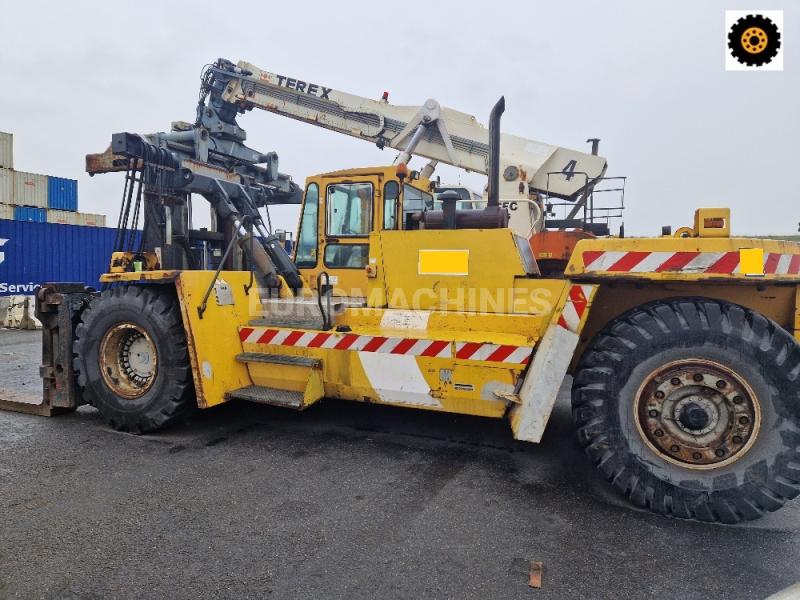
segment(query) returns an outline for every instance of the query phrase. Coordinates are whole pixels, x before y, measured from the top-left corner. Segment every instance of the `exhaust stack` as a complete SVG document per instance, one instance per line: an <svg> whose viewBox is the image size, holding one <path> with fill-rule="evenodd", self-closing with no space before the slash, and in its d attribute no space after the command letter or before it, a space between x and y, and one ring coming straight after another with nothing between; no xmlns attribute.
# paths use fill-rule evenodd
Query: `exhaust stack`
<svg viewBox="0 0 800 600"><path fill-rule="evenodd" d="M489 151L488 180L488 196L487 207L495 207L499 205L499 172L500 142L500 120L505 108L505 100L502 96L494 106L490 114L489 125Z"/></svg>
<svg viewBox="0 0 800 600"><path fill-rule="evenodd" d="M426 229L485 229L504 228L508 226L509 216L507 209L499 206L500 136L500 119L505 109L505 100L502 96L494 106L490 114L489 129L488 199L486 207L482 209L472 209L460 210L456 209L458 198L456 192L446 192L441 195L443 210L424 211L419 217Z"/></svg>

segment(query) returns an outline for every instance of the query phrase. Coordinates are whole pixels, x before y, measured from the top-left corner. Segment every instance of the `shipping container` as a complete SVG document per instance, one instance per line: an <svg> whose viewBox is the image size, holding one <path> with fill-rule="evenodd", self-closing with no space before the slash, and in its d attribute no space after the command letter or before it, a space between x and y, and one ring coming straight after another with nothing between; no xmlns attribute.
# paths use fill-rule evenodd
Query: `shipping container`
<svg viewBox="0 0 800 600"><path fill-rule="evenodd" d="M38 174L29 173L18 171L13 171L14 186L13 193L13 203L22 206L28 206L42 208L47 208L47 176Z"/></svg>
<svg viewBox="0 0 800 600"><path fill-rule="evenodd" d="M9 169L0 168L0 204L15 204L13 197L14 171Z"/></svg>
<svg viewBox="0 0 800 600"><path fill-rule="evenodd" d="M97 214L83 213L78 212L76 215L76 224L78 225L98 227L105 227L106 223L106 216Z"/></svg>
<svg viewBox="0 0 800 600"><path fill-rule="evenodd" d="M14 219L18 221L26 221L30 222L43 223L47 222L47 216L46 209L26 206L16 206L14 209Z"/></svg>
<svg viewBox="0 0 800 600"><path fill-rule="evenodd" d="M4 204L0 203L0 219L14 219L14 212L15 206L8 204Z"/></svg>
<svg viewBox="0 0 800 600"><path fill-rule="evenodd" d="M47 197L47 204L48 208L68 211L78 211L78 197L77 190L78 182L75 180L56 177L48 176Z"/></svg>
<svg viewBox="0 0 800 600"><path fill-rule="evenodd" d="M13 295L29 295L34 293L35 287L45 282L80 282L100 290L99 276L108 270L117 230L112 228L72 226L46 223L34 223L0 219L0 296Z"/></svg>
<svg viewBox="0 0 800 600"><path fill-rule="evenodd" d="M13 135L10 133L0 132L0 167L9 169L13 169Z"/></svg>
<svg viewBox="0 0 800 600"><path fill-rule="evenodd" d="M78 213L64 210L47 209L47 217L46 219L48 223L66 224L73 225L78 225Z"/></svg>

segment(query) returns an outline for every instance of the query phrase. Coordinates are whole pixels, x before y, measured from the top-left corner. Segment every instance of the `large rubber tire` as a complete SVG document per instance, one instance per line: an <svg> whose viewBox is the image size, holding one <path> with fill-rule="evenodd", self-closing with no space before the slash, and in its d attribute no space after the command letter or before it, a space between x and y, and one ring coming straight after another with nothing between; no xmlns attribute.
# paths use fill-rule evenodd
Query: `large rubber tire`
<svg viewBox="0 0 800 600"><path fill-rule="evenodd" d="M81 321L77 327L74 348L77 379L85 398L96 407L112 428L135 433L149 432L163 427L183 416L196 405L185 334L174 291L138 285L127 285L104 291L100 297L92 301L81 317ZM109 369L113 360L108 360L103 339L124 327L149 338L147 347L155 351L153 374L142 389L135 391L136 397L124 397L110 383L111 369L105 377L101 368ZM101 362L101 352L106 358Z"/></svg>
<svg viewBox="0 0 800 600"><path fill-rule="evenodd" d="M661 514L712 522L734 523L755 519L777 509L800 492L800 384L800 347L789 333L762 315L734 304L694 298L658 302L634 309L611 323L596 337L582 357L574 378L572 405L579 441L592 461L616 489L636 505ZM761 425L749 449L732 463L701 470L667 460L649 444L637 420L634 404L650 375L661 366L694 359L725 365L751 387L760 405Z"/></svg>

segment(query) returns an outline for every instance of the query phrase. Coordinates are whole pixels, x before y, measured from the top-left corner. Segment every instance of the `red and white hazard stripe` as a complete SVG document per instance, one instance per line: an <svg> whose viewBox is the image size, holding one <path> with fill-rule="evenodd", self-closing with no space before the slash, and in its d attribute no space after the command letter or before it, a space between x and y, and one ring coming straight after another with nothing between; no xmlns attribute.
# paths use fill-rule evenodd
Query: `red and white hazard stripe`
<svg viewBox="0 0 800 600"><path fill-rule="evenodd" d="M585 251L583 257L586 272L624 272L628 273L669 272L717 274L732 274L738 271L740 255L739 251L719 252L657 252L635 251ZM768 253L764 252L764 274L789 275L800 275L800 254Z"/></svg>
<svg viewBox="0 0 800 600"><path fill-rule="evenodd" d="M533 349L531 346L499 345L489 343L471 342L456 342L456 359L496 362L503 363L527 364Z"/></svg>
<svg viewBox="0 0 800 600"><path fill-rule="evenodd" d="M558 321L558 325L570 331L577 333L579 329L581 321L586 310L595 286L591 285L576 285L571 286L569 291L567 300Z"/></svg>
<svg viewBox="0 0 800 600"><path fill-rule="evenodd" d="M424 339L391 337L361 335L349 333L317 332L264 328L252 328L246 327L240 329L240 338L243 343L275 345L309 348L319 348L371 352L390 354L447 358L451 357L451 346L449 341Z"/></svg>
<svg viewBox="0 0 800 600"><path fill-rule="evenodd" d="M452 341L441 340L361 335L350 333L314 332L256 327L243 327L239 332L242 343L355 351L408 356L417 356L443 358L452 358ZM531 346L502 345L476 342L456 342L456 358L467 360L477 360L504 363L526 364L533 349Z"/></svg>

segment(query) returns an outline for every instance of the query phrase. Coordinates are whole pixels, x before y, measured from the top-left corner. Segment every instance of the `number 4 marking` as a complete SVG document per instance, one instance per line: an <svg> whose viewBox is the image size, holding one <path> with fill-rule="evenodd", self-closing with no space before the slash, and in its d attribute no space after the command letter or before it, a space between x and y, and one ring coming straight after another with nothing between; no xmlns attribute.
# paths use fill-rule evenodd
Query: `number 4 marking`
<svg viewBox="0 0 800 600"><path fill-rule="evenodd" d="M570 181L574 177L575 173L575 169L577 164L577 160L570 160L565 166L562 170L562 172L565 176L565 180Z"/></svg>

